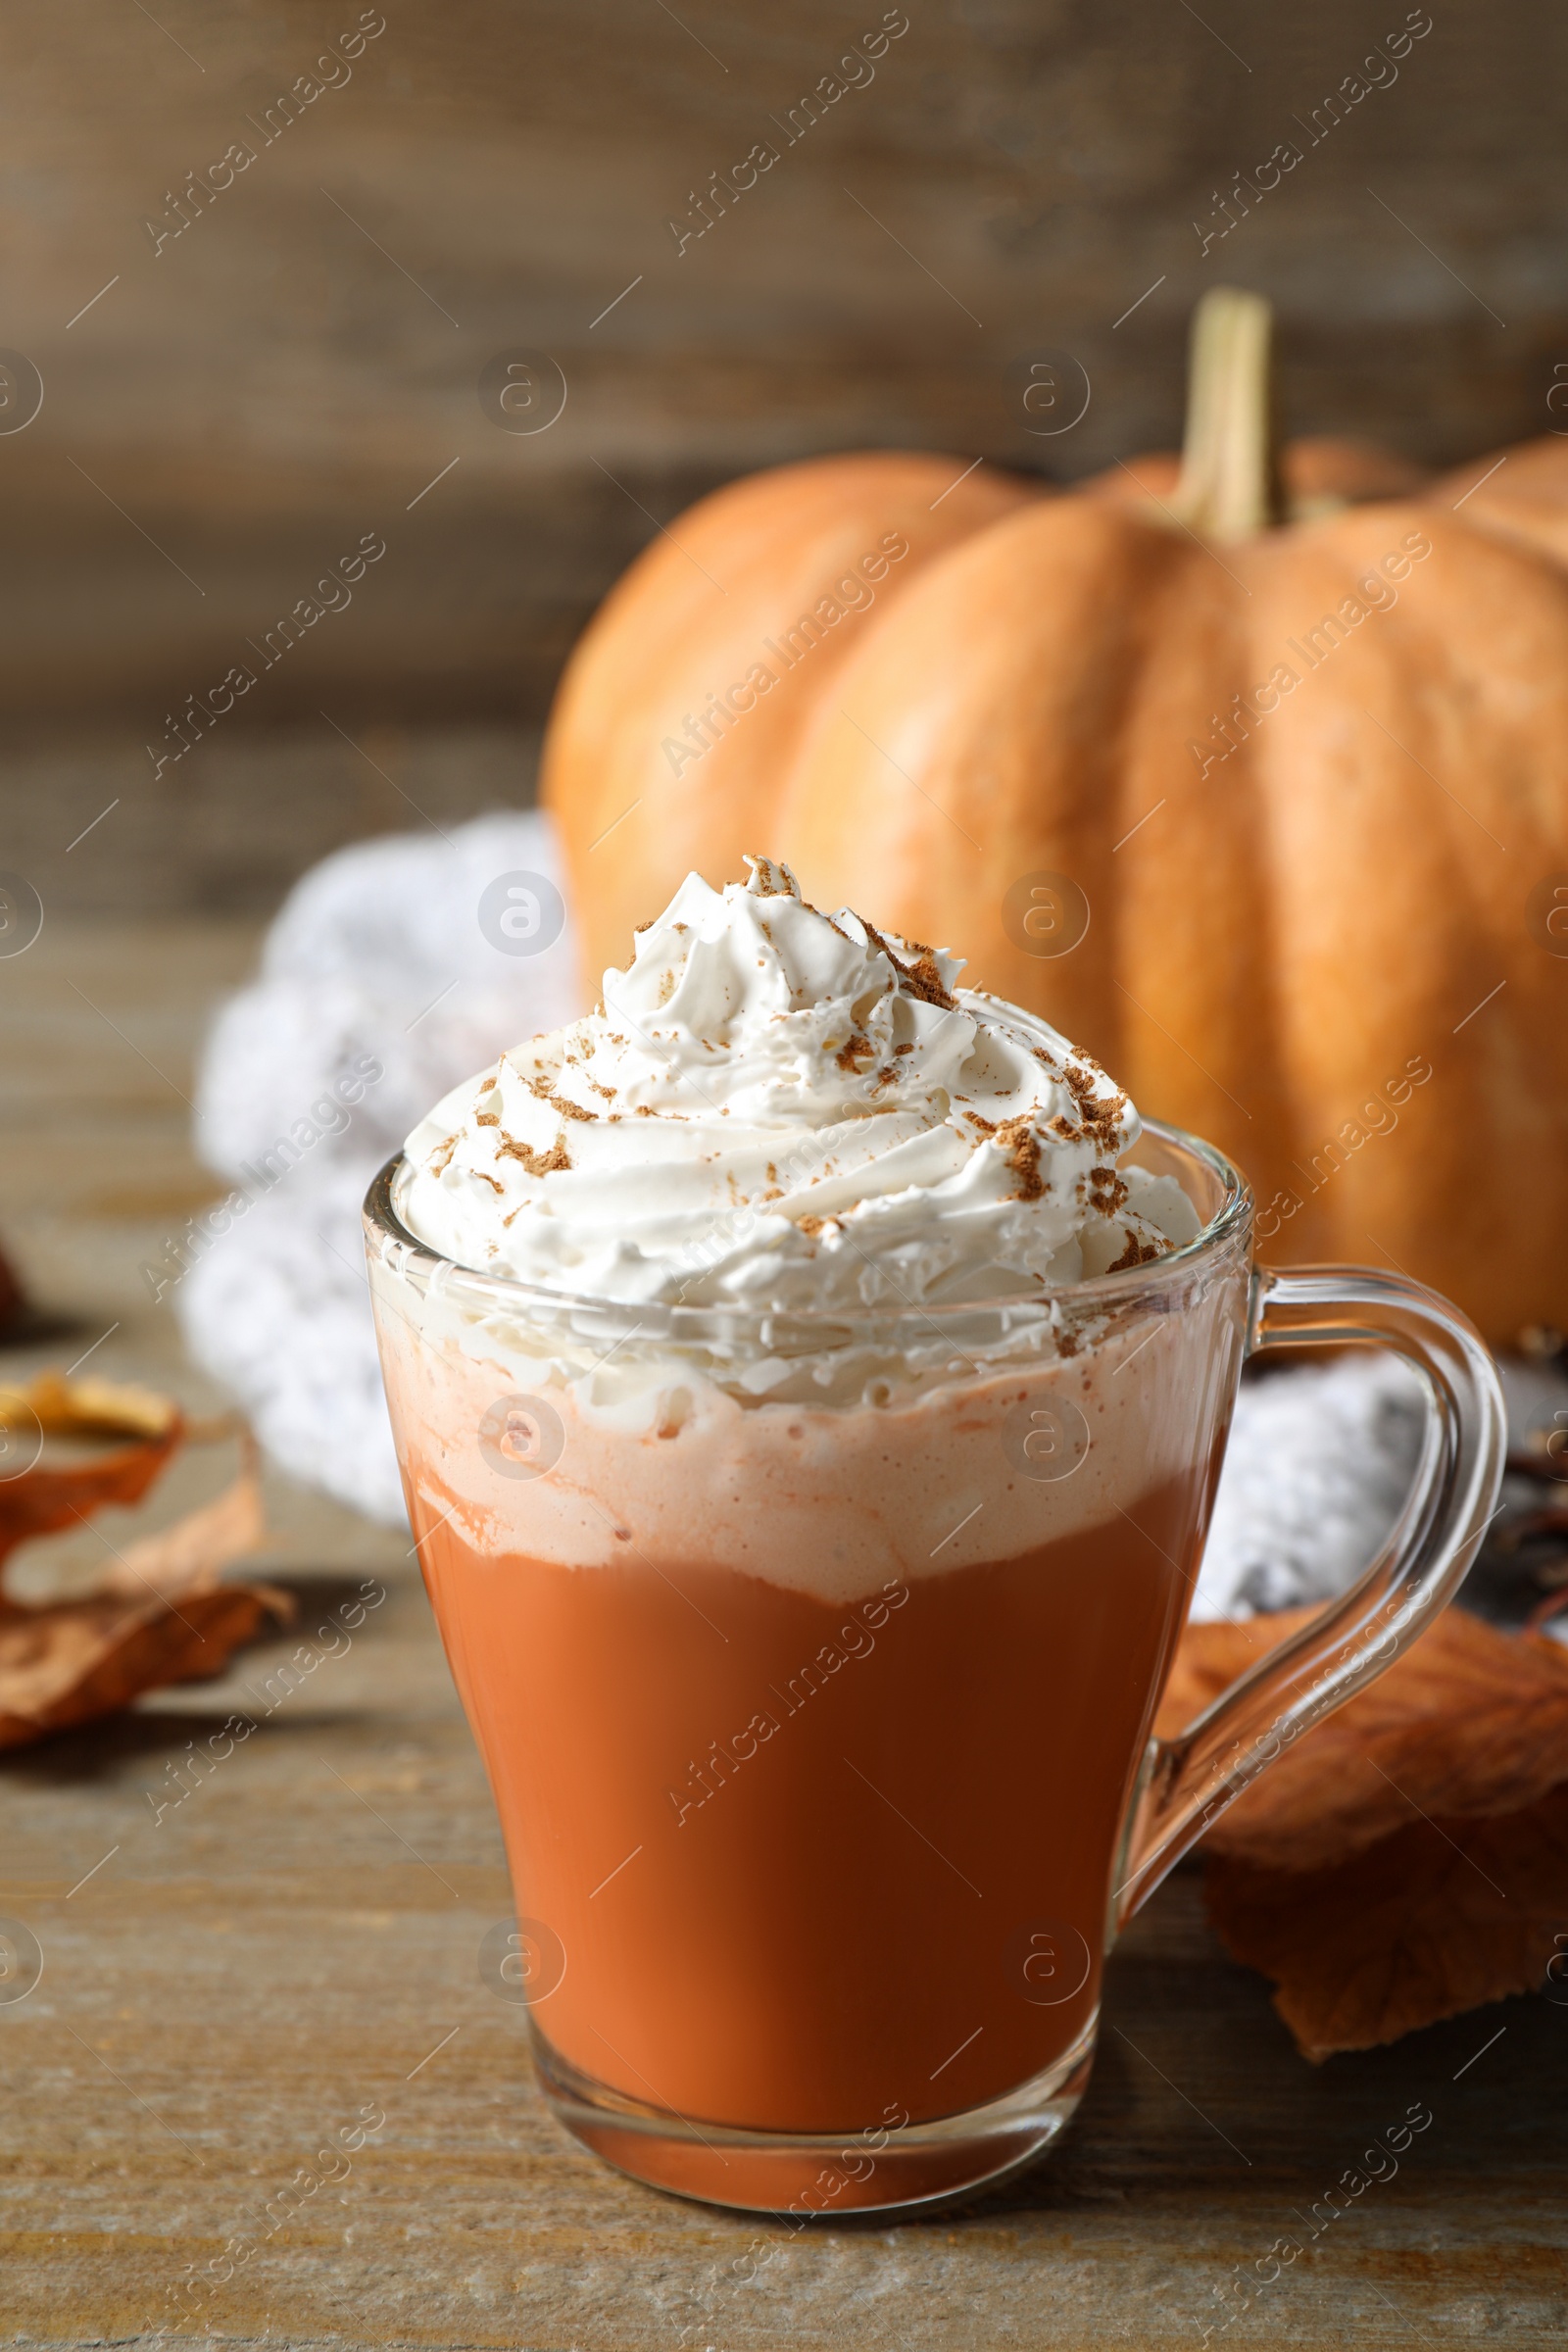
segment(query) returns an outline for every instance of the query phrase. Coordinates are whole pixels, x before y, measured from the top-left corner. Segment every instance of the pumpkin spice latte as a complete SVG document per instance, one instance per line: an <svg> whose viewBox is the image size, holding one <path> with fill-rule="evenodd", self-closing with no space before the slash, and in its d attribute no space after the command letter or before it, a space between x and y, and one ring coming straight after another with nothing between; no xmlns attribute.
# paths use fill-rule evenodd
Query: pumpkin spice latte
<svg viewBox="0 0 1568 2352"><path fill-rule="evenodd" d="M758 858L744 886L687 881L586 1020L518 1047L447 1098L410 1139L370 1258L388 1390L426 1586L496 1793L518 1902L514 1962L554 2096L583 2135L636 2171L639 2131L694 2132L689 2165L648 2176L745 2204L776 2199L726 2187L726 2134L837 2135L868 2147L1030 2090L1072 2103L1087 2064L1129 1806L1200 1547L1246 1321L1246 1234L1181 1272L1223 1191L1204 1165L1150 1136L1109 1077L1036 1017L958 986L956 958L807 905L788 870Z"/></svg>

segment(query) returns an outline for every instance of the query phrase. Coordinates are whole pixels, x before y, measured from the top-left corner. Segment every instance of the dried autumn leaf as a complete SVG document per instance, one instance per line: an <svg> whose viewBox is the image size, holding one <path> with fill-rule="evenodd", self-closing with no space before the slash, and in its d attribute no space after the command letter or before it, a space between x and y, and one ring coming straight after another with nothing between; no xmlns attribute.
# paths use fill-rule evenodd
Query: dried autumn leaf
<svg viewBox="0 0 1568 2352"><path fill-rule="evenodd" d="M214 1587L223 1566L261 1547L267 1537L265 1514L254 1461L248 1458L242 1474L211 1503L198 1507L163 1531L134 1541L108 1564L98 1581L98 1592L134 1598L155 1597L168 1601Z"/></svg>
<svg viewBox="0 0 1568 2352"><path fill-rule="evenodd" d="M1204 1851L1295 1874L1334 1864L1402 1829L1417 1815L1469 1818L1505 1814L1533 1804L1568 1778L1568 1650L1548 1637L1505 1635L1462 1610L1450 1608L1377 1682L1281 1754L1217 1822L1204 1840ZM1240 1673L1313 1612L1271 1615L1240 1627L1216 1622L1188 1628L1160 1710L1160 1728L1168 1733L1189 1721Z"/></svg>
<svg viewBox="0 0 1568 2352"><path fill-rule="evenodd" d="M260 1546L267 1537L253 1448L247 1438L245 1466L229 1490L162 1531L129 1543L83 1599L38 1607L15 1602L0 1590L0 1749L114 1712L148 1689L213 1676L221 1670L233 1648L254 1636L266 1611L288 1614L288 1598L265 1587L218 1584L223 1566ZM0 1562L24 1539L83 1522L106 1503L139 1501L188 1432L174 1400L149 1390L44 1374L24 1389L0 1390L0 1427L72 1440L108 1439L111 1450L80 1459L37 1460L0 1484Z"/></svg>
<svg viewBox="0 0 1568 2352"><path fill-rule="evenodd" d="M25 1390L0 1390L0 1412L16 1397L25 1402L50 1434L114 1437L131 1434L159 1440L183 1418L173 1397L137 1384L114 1383L95 1377L75 1382L48 1369L38 1374Z"/></svg>
<svg viewBox="0 0 1568 2352"><path fill-rule="evenodd" d="M1160 1737L1171 1738L1189 1724L1234 1680L1317 1613L1309 1608L1268 1613L1246 1621L1222 1620L1189 1623L1184 1630L1158 1706L1154 1728Z"/></svg>
<svg viewBox="0 0 1568 2352"><path fill-rule="evenodd" d="M84 1459L56 1462L36 1458L0 1481L0 1563L24 1540L61 1530L111 1502L129 1504L140 1500L177 1447L184 1429L176 1401L148 1389L94 1380L73 1383L54 1373L42 1373L24 1388L0 1387L0 1427L19 1443L27 1437L122 1440L108 1451ZM0 1613L9 1606L0 1592Z"/></svg>
<svg viewBox="0 0 1568 2352"><path fill-rule="evenodd" d="M1568 1913L1568 1784L1515 1811L1486 1818L1417 1821L1337 1864L1307 1872L1267 1869L1226 1854L1209 1859L1204 1887L1210 1915L1233 1955L1275 1980L1275 2004L1304 2055L1315 2062L1337 2052L1371 2047L1489 2001L1543 1986Z"/></svg>
<svg viewBox="0 0 1568 2352"><path fill-rule="evenodd" d="M154 1600L144 1604L93 1599L13 1612L0 1621L0 1749L27 1743L49 1734L115 1712L148 1690L218 1675L233 1649L254 1637L270 1605L268 1595L248 1586L232 1585L190 1596L177 1608Z"/></svg>
<svg viewBox="0 0 1568 2352"><path fill-rule="evenodd" d="M1216 1823L1204 1841L1208 1910L1233 1955L1274 1979L1276 2005L1308 2058L1367 2047L1544 1982L1568 1892L1568 1651L1544 1637L1507 1635L1450 1608L1369 1689L1284 1752ZM1177 1730L1312 1612L1189 1628L1159 1712L1162 1730Z"/></svg>

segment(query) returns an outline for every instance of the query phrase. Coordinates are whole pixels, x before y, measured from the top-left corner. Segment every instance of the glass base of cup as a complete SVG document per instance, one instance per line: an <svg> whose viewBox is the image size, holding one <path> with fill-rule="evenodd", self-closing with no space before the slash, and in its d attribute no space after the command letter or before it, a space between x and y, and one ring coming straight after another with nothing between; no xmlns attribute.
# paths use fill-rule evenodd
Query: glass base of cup
<svg viewBox="0 0 1568 2352"><path fill-rule="evenodd" d="M848 2214L908 2213L949 2203L1004 2181L1039 2159L1070 2122L1084 2094L1094 2057L1098 2016L1067 2052L1049 2069L994 2102L931 2122L834 2133L753 2131L698 2122L633 2099L579 2073L556 2052L536 2025L532 2030L536 2069L547 2100L560 2121L588 2148L617 2170L651 2186L710 2204L788 2218L833 2220Z"/></svg>

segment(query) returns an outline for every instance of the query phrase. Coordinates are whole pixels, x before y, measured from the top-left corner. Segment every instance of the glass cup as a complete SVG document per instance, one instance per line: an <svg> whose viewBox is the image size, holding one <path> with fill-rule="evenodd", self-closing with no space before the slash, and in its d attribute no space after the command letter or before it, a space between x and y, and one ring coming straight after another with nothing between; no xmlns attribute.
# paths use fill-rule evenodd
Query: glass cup
<svg viewBox="0 0 1568 2352"><path fill-rule="evenodd" d="M558 2117L590 2147L640 2180L728 2206L801 2215L906 2209L974 2191L1037 2158L1074 2114L1094 2056L1103 1963L1118 1929L1223 1807L1296 1737L1380 1674L1450 1598L1477 1549L1499 1484L1505 1430L1495 1368L1466 1319L1426 1289L1370 1269L1254 1269L1249 1188L1215 1150L1151 1122L1133 1157L1183 1184L1203 1230L1165 1257L1047 1295L904 1311L787 1313L605 1303L459 1268L417 1242L399 1220L400 1159L371 1186L365 1217L381 1356L413 1527L442 1640L491 1780L519 1914L505 1962L527 2000L539 2077ZM1412 1493L1386 1546L1354 1587L1268 1655L1173 1740L1150 1731L1195 1584L1243 1358L1278 1345L1371 1343L1401 1354L1425 1389L1427 1428Z"/></svg>

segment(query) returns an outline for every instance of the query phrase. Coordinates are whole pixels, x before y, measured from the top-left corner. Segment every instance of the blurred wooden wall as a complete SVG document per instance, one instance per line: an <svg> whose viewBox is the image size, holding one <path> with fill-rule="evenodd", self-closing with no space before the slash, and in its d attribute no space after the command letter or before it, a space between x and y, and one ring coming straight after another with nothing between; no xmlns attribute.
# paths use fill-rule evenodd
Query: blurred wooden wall
<svg viewBox="0 0 1568 2352"><path fill-rule="evenodd" d="M1267 291L1279 307L1285 417L1293 429L1365 432L1442 462L1549 427L1545 397L1568 349L1563 139L1568 19L1546 0L1411 9L1328 0L1309 11L1184 0L601 0L306 5L294 0L68 1L8 16L0 40L6 289L0 332L15 421L36 368L44 406L25 430L0 431L0 858L60 905L262 906L335 840L528 796L530 752L564 652L615 572L690 497L741 470L840 445L912 443L1071 477L1178 435L1186 321L1196 295L1219 277ZM368 532L386 550L328 612L176 763L166 716L200 699ZM476 390L487 363L525 348L561 370L566 406L545 431L504 431ZM1082 420L1050 439L1026 432L1016 362L1043 348L1070 354L1092 390ZM1255 172L1286 141L1301 159L1259 203ZM855 84L791 132L791 110L825 81ZM706 233L695 202L718 173L733 191ZM778 157L738 198L736 168L762 142Z"/></svg>

